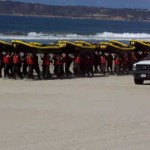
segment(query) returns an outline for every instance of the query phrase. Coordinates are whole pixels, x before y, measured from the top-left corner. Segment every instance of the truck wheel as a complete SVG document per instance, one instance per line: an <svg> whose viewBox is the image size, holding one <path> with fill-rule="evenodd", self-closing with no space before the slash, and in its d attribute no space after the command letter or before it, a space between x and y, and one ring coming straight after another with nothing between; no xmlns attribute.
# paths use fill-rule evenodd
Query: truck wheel
<svg viewBox="0 0 150 150"><path fill-rule="evenodd" d="M142 79L135 79L134 77L134 83L137 84L143 84L144 80Z"/></svg>

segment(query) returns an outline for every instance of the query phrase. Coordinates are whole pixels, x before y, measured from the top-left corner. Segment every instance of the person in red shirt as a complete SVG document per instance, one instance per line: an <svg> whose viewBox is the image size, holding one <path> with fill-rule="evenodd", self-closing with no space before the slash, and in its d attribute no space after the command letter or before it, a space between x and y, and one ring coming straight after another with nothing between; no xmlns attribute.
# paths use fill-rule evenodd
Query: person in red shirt
<svg viewBox="0 0 150 150"><path fill-rule="evenodd" d="M41 56L41 60L43 60L42 67L43 78L45 79L49 79L50 77L50 64L52 61L52 60L49 54L47 53L46 52L42 58Z"/></svg>
<svg viewBox="0 0 150 150"><path fill-rule="evenodd" d="M40 78L40 71L38 61L38 57L35 51L34 52L28 55L27 58L27 63L29 67L28 76L29 80L31 77L33 79L34 78L33 71L34 69L36 72L39 80Z"/></svg>
<svg viewBox="0 0 150 150"><path fill-rule="evenodd" d="M115 75L119 75L120 73L120 58L117 54L114 59L114 69Z"/></svg>
<svg viewBox="0 0 150 150"><path fill-rule="evenodd" d="M11 78L12 76L12 58L10 50L8 53L7 51L3 58L4 68L4 77L7 78L5 77Z"/></svg>
<svg viewBox="0 0 150 150"><path fill-rule="evenodd" d="M64 65L62 54L57 54L55 57L55 63L54 61L55 67L55 73L57 77L58 78L62 78L64 73L64 67L63 69Z"/></svg>
<svg viewBox="0 0 150 150"><path fill-rule="evenodd" d="M129 74L128 63L128 55L127 54L123 54L123 73Z"/></svg>
<svg viewBox="0 0 150 150"><path fill-rule="evenodd" d="M107 62L105 54L102 54L100 58L101 66L101 71L103 75L106 75L106 66Z"/></svg>
<svg viewBox="0 0 150 150"><path fill-rule="evenodd" d="M31 77L33 79L34 78L33 73L34 66L35 62L33 56L33 54L31 53L27 55L27 63L29 68L28 69L28 76L29 80Z"/></svg>
<svg viewBox="0 0 150 150"><path fill-rule="evenodd" d="M75 56L73 60L74 64L73 62L73 67L74 75L77 77L81 76L80 75L80 71L81 59L80 55L79 54Z"/></svg>
<svg viewBox="0 0 150 150"><path fill-rule="evenodd" d="M13 64L13 76L15 80L17 77L22 78L22 74L20 70L21 69L21 65L22 61L21 63L21 58L19 54L19 52L15 52L12 58Z"/></svg>

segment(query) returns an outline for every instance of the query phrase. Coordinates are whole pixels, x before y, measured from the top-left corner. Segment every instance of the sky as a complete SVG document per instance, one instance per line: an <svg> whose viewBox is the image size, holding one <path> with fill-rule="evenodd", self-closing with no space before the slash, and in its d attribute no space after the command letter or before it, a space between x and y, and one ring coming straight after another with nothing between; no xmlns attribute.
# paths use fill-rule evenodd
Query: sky
<svg viewBox="0 0 150 150"><path fill-rule="evenodd" d="M74 5L72 6L76 5L89 6L99 7L116 8L135 8L146 9L150 9L150 0L13 0L15 1L28 2L35 3L39 3L51 5L60 5L67 6Z"/></svg>

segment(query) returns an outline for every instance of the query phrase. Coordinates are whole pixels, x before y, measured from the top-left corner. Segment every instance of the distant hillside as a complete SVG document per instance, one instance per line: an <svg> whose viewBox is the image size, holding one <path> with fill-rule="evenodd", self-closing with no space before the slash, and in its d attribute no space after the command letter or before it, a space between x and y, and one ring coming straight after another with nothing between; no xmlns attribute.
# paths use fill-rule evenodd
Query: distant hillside
<svg viewBox="0 0 150 150"><path fill-rule="evenodd" d="M76 6L52 6L41 4L35 4L19 2L5 1L0 1L0 15L11 15L30 16L42 16L53 17L72 18L85 18L107 20L128 20L133 21L131 20L146 21L150 21L150 12L149 10L137 9L116 9L102 8L96 7Z"/></svg>

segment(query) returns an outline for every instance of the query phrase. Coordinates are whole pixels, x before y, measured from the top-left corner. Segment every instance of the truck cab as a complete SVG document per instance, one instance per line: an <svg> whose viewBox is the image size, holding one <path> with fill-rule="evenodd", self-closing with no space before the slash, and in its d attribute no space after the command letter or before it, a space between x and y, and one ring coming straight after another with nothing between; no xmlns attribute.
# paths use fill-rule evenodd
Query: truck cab
<svg viewBox="0 0 150 150"><path fill-rule="evenodd" d="M133 70L132 68L134 80L135 85L136 84L143 84L144 82L144 80L150 80L150 55L149 55L142 60L134 64L133 65Z"/></svg>

